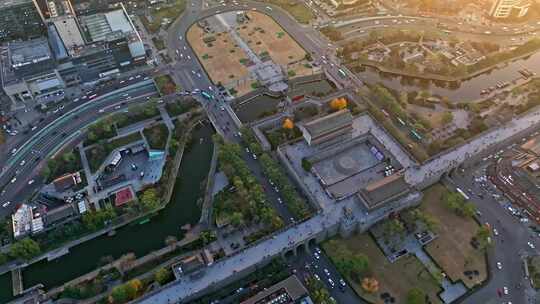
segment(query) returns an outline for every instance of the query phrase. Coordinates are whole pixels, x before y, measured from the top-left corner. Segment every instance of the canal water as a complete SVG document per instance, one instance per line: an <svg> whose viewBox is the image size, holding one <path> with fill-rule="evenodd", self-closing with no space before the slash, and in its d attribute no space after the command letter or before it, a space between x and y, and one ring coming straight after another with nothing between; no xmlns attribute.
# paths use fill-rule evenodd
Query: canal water
<svg viewBox="0 0 540 304"><path fill-rule="evenodd" d="M204 126L195 130L193 134L193 145L185 151L171 201L159 214L151 218L151 221L145 224L133 224L118 230L114 236L104 236L84 243L72 249L69 254L49 262L45 260L30 266L23 271L24 288L28 288L42 282L47 289L57 286L95 269L98 265L102 257L109 256L117 258L126 253L133 252L138 257L165 246L165 237L172 236L182 239L181 226L188 223L193 224L197 223L201 214L197 201L203 193L200 187L207 176L213 149L211 138L213 131L211 126ZM11 293L11 284L4 285L3 277L0 277L2 288L0 295L5 295L4 286L8 286ZM0 297L0 303L6 302Z"/></svg>
<svg viewBox="0 0 540 304"><path fill-rule="evenodd" d="M501 68L495 69L470 79L459 82L451 82L433 81L410 78L386 73L382 73L375 69L371 68L363 68L356 73L360 79L370 84L380 83L399 92L404 91L410 92L415 91L426 90L435 95L444 96L448 97L452 102L460 102L478 99L481 97L480 93L482 90L495 85L499 82L510 82L522 76L518 71L525 68L540 75L540 51L528 57L512 62Z"/></svg>

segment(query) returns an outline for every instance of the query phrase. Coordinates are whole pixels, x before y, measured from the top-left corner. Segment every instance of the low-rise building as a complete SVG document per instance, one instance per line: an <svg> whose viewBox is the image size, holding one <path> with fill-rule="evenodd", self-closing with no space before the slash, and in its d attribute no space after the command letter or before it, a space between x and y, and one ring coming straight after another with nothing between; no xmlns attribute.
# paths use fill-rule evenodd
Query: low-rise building
<svg viewBox="0 0 540 304"><path fill-rule="evenodd" d="M277 303L284 304L307 303L312 303L307 290L295 274L286 279L258 293L252 297L240 303L243 304L272 304Z"/></svg>
<svg viewBox="0 0 540 304"><path fill-rule="evenodd" d="M6 94L12 102L12 106L16 107L27 102L34 101L40 103L46 103L52 100L63 99L65 85L62 79L55 69L56 63L50 48L48 42L45 38L39 38L26 41L22 41L12 42L7 44L7 52L0 56L2 86Z"/></svg>

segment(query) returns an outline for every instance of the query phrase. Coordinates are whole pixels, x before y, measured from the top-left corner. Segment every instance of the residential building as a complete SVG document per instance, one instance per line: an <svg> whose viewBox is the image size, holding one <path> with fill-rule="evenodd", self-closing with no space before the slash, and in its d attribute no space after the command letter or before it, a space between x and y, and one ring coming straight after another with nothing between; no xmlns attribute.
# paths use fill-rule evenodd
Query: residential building
<svg viewBox="0 0 540 304"><path fill-rule="evenodd" d="M531 5L530 0L493 0L493 3L489 12L489 16L496 18L520 17L524 17L527 13Z"/></svg>
<svg viewBox="0 0 540 304"><path fill-rule="evenodd" d="M44 18L40 10L37 5L36 0L2 0L0 3L0 42L16 40L23 40L35 38L43 35L45 31L44 22Z"/></svg>

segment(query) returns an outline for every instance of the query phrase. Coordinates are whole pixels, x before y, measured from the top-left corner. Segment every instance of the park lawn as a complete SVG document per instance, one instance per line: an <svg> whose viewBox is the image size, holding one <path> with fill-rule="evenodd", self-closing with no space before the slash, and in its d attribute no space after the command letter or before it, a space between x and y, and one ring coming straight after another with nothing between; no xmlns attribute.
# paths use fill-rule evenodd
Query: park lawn
<svg viewBox="0 0 540 304"><path fill-rule="evenodd" d="M167 5L162 7L158 10L154 9L151 10L152 22L149 21L146 17L142 16L141 20L143 24L146 28L148 32L153 33L159 31L162 21L166 18L170 19L171 23L163 27L166 29L175 21L175 19L179 17L185 9L186 5L186 0L175 0L171 1L172 5Z"/></svg>
<svg viewBox="0 0 540 304"><path fill-rule="evenodd" d="M174 82L170 75L166 74L162 75L160 75L154 78L154 80L158 89L158 90L162 96L172 94L177 91L177 86Z"/></svg>
<svg viewBox="0 0 540 304"><path fill-rule="evenodd" d="M165 104L165 108L168 113L171 117L175 117L185 113L198 106L197 102L194 99L190 98L184 98L182 99L177 100L174 102Z"/></svg>
<svg viewBox="0 0 540 304"><path fill-rule="evenodd" d="M437 295L442 290L438 284L416 257L412 256L407 256L400 259L394 263L390 263L368 233L355 235L348 239L337 239L342 242L351 250L356 253L361 253L367 256L369 260L370 273L379 283L379 288L378 292L371 294L364 292L359 282L355 282L348 277L347 280L351 287L362 297L371 303L377 304L384 303L380 296L385 291L395 298L395 303L406 303L406 299L408 291L413 288L418 288L424 291L429 297L432 303L442 303ZM332 248L328 248L328 243L324 243L323 247L326 253L331 256L336 253Z"/></svg>
<svg viewBox="0 0 540 304"><path fill-rule="evenodd" d="M164 123L161 123L148 128L144 129L143 133L151 149L164 150L166 146L169 132L167 128Z"/></svg>
<svg viewBox="0 0 540 304"><path fill-rule="evenodd" d="M308 24L314 17L312 12L302 1L294 0L269 0L268 2L278 6L282 8L290 14L300 23L304 24Z"/></svg>
<svg viewBox="0 0 540 304"><path fill-rule="evenodd" d="M118 129L124 128L130 125L146 120L150 119L155 118L160 114L155 102L151 101L143 105L138 105L130 106L127 113L118 113L113 116L114 121Z"/></svg>
<svg viewBox="0 0 540 304"><path fill-rule="evenodd" d="M444 114L447 110L437 110L424 107L413 104L408 104L406 110L408 115L412 115L412 113L416 113L418 116L422 117L429 122L433 129L440 128L444 126L443 122L443 118Z"/></svg>
<svg viewBox="0 0 540 304"><path fill-rule="evenodd" d="M162 39L155 37L153 37L152 40L154 44L154 45L158 50L162 50L165 49L165 43Z"/></svg>
<svg viewBox="0 0 540 304"><path fill-rule="evenodd" d="M445 206L442 198L448 191L442 184L436 184L425 191L421 209L430 214L440 222L434 232L439 236L425 247L426 250L446 273L452 281L462 280L467 287L471 288L476 285L487 279L486 259L482 251L475 249L470 243L470 241L480 227L474 219L465 217L458 216ZM463 274L468 270L477 270L480 274L470 279Z"/></svg>
<svg viewBox="0 0 540 304"><path fill-rule="evenodd" d="M98 170L101 165L112 151L120 147L127 145L131 143L142 139L140 132L136 132L125 136L114 139L104 144L97 144L90 147L85 151L91 171L94 173Z"/></svg>

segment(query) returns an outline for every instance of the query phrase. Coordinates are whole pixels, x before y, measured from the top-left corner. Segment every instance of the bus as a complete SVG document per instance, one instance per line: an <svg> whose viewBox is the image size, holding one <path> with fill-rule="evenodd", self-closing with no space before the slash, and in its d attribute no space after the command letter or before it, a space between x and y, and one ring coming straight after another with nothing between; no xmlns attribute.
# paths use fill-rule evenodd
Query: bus
<svg viewBox="0 0 540 304"><path fill-rule="evenodd" d="M462 190L458 187L457 189L456 187L456 191L462 195L466 200L469 200L470 199L468 195Z"/></svg>
<svg viewBox="0 0 540 304"><path fill-rule="evenodd" d="M422 136L416 131L413 129L411 129L410 133L413 138L418 141L421 141L422 140Z"/></svg>
<svg viewBox="0 0 540 304"><path fill-rule="evenodd" d="M338 69L338 74L343 78L344 78L348 75L341 69Z"/></svg>
<svg viewBox="0 0 540 304"><path fill-rule="evenodd" d="M205 91L201 91L201 94L205 99L210 100L214 99L214 96L210 94Z"/></svg>

